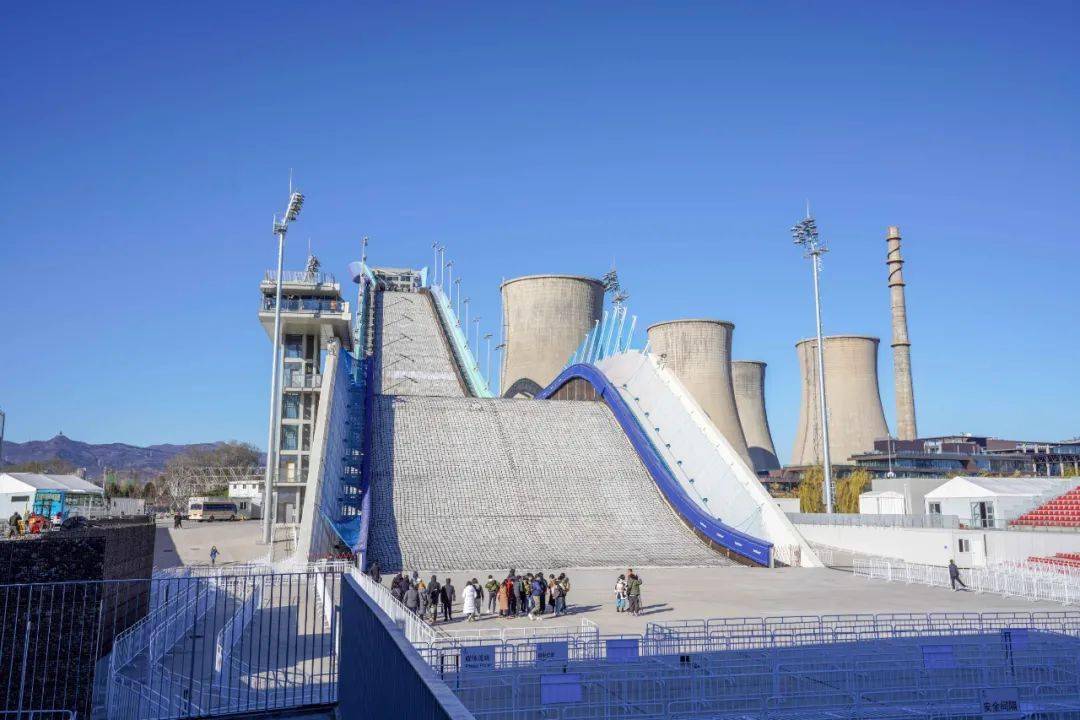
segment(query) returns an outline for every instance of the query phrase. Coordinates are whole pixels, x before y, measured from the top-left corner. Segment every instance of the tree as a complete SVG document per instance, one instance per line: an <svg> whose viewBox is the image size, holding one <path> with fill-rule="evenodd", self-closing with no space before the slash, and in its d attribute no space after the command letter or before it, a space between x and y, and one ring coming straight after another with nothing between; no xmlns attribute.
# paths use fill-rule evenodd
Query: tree
<svg viewBox="0 0 1080 720"><path fill-rule="evenodd" d="M824 474L822 466L814 466L805 470L798 486L798 496L800 500L800 510L804 513L822 513L825 509L822 492Z"/></svg>
<svg viewBox="0 0 1080 720"><path fill-rule="evenodd" d="M73 474L77 469L75 465L66 460L57 457L41 461L30 461L22 463L10 464L3 467L3 472L23 472L43 474Z"/></svg>
<svg viewBox="0 0 1080 720"><path fill-rule="evenodd" d="M174 510L186 510L190 497L201 494L212 494L215 488L227 485L229 479L256 475L262 453L252 445L231 440L207 450L193 449L175 456L167 462L164 473L158 478L158 485Z"/></svg>
<svg viewBox="0 0 1080 720"><path fill-rule="evenodd" d="M836 511L843 513L857 513L859 509L859 495L870 489L872 480L870 473L865 469L858 469L848 474L836 483Z"/></svg>
<svg viewBox="0 0 1080 720"><path fill-rule="evenodd" d="M155 502L158 498L158 492L157 487L153 481L149 481L141 488L141 497L151 503Z"/></svg>

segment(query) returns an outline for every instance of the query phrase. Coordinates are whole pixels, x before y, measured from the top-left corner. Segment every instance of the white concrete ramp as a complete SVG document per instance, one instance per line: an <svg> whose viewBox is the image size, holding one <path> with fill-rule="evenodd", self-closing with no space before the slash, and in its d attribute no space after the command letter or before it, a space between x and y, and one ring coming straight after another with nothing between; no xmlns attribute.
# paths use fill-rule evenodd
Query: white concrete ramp
<svg viewBox="0 0 1080 720"><path fill-rule="evenodd" d="M452 570L513 567L525 570L566 567L688 566L732 564L697 539L670 510L605 404L596 402L385 396L375 397L371 465L372 521L368 555L384 569Z"/></svg>

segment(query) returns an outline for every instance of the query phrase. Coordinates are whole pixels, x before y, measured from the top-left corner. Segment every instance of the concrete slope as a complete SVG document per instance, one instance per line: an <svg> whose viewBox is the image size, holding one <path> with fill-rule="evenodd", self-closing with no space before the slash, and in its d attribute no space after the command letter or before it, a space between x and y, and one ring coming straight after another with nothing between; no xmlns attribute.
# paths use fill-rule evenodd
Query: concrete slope
<svg viewBox="0 0 1080 720"><path fill-rule="evenodd" d="M700 542L668 507L605 404L592 402L389 396L376 396L372 413L370 473L373 511L368 556L384 569L434 569L596 567L722 565L732 563Z"/></svg>
<svg viewBox="0 0 1080 720"><path fill-rule="evenodd" d="M424 293L390 292L378 292L375 307L376 391L385 394L425 396L464 397L465 393L430 297Z"/></svg>

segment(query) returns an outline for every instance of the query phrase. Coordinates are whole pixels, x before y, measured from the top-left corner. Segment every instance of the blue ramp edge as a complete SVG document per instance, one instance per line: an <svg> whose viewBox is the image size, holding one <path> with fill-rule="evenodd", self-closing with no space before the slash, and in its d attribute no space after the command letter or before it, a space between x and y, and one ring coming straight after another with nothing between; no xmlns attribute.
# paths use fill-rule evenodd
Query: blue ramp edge
<svg viewBox="0 0 1080 720"><path fill-rule="evenodd" d="M667 502L686 523L700 534L721 547L755 564L767 567L771 566L772 544L737 530L708 514L686 494L618 391L608 378L595 365L580 363L569 366L551 383L536 395L536 399L550 399L564 384L576 378L589 382L611 411Z"/></svg>

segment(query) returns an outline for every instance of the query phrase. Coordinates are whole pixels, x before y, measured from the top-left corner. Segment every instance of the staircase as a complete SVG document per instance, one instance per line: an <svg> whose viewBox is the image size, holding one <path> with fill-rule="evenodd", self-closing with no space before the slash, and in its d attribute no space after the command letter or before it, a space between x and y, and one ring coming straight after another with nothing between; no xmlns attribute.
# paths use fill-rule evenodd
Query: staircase
<svg viewBox="0 0 1080 720"><path fill-rule="evenodd" d="M1010 524L1016 526L1080 528L1080 487L1076 487L1013 520Z"/></svg>
<svg viewBox="0 0 1080 720"><path fill-rule="evenodd" d="M573 567L682 566L733 564L701 543L670 510L607 407L603 403L418 396L376 395L373 404L369 476L373 504L368 556L384 569L433 570L547 569ZM429 380L423 379L406 387L415 390Z"/></svg>

